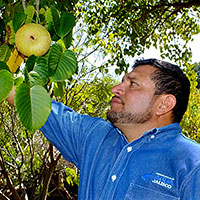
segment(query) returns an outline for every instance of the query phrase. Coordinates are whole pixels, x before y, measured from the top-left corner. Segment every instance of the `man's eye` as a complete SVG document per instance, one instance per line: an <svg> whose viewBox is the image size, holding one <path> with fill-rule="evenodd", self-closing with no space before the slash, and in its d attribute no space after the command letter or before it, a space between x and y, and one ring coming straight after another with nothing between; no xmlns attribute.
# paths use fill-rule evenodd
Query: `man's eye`
<svg viewBox="0 0 200 200"><path fill-rule="evenodd" d="M133 82L131 82L132 87L133 86L137 85L137 83Z"/></svg>

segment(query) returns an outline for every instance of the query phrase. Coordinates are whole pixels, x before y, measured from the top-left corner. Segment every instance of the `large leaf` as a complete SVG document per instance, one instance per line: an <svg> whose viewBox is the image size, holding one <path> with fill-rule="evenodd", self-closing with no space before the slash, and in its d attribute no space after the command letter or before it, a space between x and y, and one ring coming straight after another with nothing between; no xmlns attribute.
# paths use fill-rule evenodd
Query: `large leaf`
<svg viewBox="0 0 200 200"><path fill-rule="evenodd" d="M10 50L8 45L4 44L0 47L0 61L6 62L9 58L10 56L11 50Z"/></svg>
<svg viewBox="0 0 200 200"><path fill-rule="evenodd" d="M32 71L28 73L29 79L28 77L28 82L31 88L32 87L36 85L40 85L43 86L44 84L44 83L41 77L37 72L33 71Z"/></svg>
<svg viewBox="0 0 200 200"><path fill-rule="evenodd" d="M45 16L47 23L52 23L53 22L53 18L51 12L51 8L48 8L45 13Z"/></svg>
<svg viewBox="0 0 200 200"><path fill-rule="evenodd" d="M70 33L63 38L64 43L67 49L68 48L69 48L71 44L72 40L72 31L70 31Z"/></svg>
<svg viewBox="0 0 200 200"><path fill-rule="evenodd" d="M45 17L47 24L46 22L46 27L49 32L52 33L53 31L53 19L51 11L51 8L48 8L45 13Z"/></svg>
<svg viewBox="0 0 200 200"><path fill-rule="evenodd" d="M16 13L13 20L13 28L16 33L17 31L22 25L25 19L25 14L22 12L18 12L20 13Z"/></svg>
<svg viewBox="0 0 200 200"><path fill-rule="evenodd" d="M59 34L56 32L59 32L60 26L60 17L56 8L55 7L51 7L51 16L52 14L54 28L56 33Z"/></svg>
<svg viewBox="0 0 200 200"><path fill-rule="evenodd" d="M39 57L37 61L37 65L36 63L34 70L35 71L39 74L43 81L43 85L45 85L48 81L49 80L48 75L48 70L47 59L43 57Z"/></svg>
<svg viewBox="0 0 200 200"><path fill-rule="evenodd" d="M55 73L50 77L51 82L58 81L62 81L71 78L73 74L77 71L78 63L77 65L77 60L75 55L72 51L68 50L65 50L63 53L61 45L56 44L51 50L49 56L49 68L51 69L55 69Z"/></svg>
<svg viewBox="0 0 200 200"><path fill-rule="evenodd" d="M53 45L50 49L48 63L48 72L49 76L53 76L51 75L55 74L56 68L57 70L58 65L63 53L63 49L61 45L57 43Z"/></svg>
<svg viewBox="0 0 200 200"><path fill-rule="evenodd" d="M73 74L77 71L78 66L77 64L77 60L74 53L73 52L69 50L65 50L60 61L59 60L58 68L57 68L55 73L51 79L52 83L54 81L62 81L71 78Z"/></svg>
<svg viewBox="0 0 200 200"><path fill-rule="evenodd" d="M76 23L75 22L75 18L73 14L71 13L70 13L65 12L61 13L60 25L59 34L61 37L65 37L71 30L72 32L72 30Z"/></svg>
<svg viewBox="0 0 200 200"><path fill-rule="evenodd" d="M48 118L51 108L51 99L49 95L45 89L41 86L34 86L31 88L26 84L22 84L16 89L15 100L15 104L20 120L25 127L30 130L37 129L41 128L44 124Z"/></svg>
<svg viewBox="0 0 200 200"><path fill-rule="evenodd" d="M2 70L0 70L0 102L2 102L9 94L12 89L14 82L12 74L8 71L4 69Z"/></svg>
<svg viewBox="0 0 200 200"><path fill-rule="evenodd" d="M31 57L30 55L26 61L26 63L25 67L28 72L32 71L35 65L37 58L37 56L33 55L31 55Z"/></svg>
<svg viewBox="0 0 200 200"><path fill-rule="evenodd" d="M60 17L56 9L53 7L51 10L53 18L54 26L56 32L59 36L63 38L64 37L72 30L75 25L75 18L73 14L71 13L63 12L62 11Z"/></svg>
<svg viewBox="0 0 200 200"><path fill-rule="evenodd" d="M31 23L35 12L35 9L33 5L29 6L28 5L25 11L26 16L25 23L25 24L30 23Z"/></svg>

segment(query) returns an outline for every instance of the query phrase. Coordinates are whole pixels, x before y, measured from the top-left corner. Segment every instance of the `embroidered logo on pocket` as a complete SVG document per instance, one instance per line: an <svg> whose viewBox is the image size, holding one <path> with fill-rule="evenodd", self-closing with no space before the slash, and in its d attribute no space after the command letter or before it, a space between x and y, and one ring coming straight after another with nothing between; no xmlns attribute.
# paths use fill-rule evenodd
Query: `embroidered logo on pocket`
<svg viewBox="0 0 200 200"><path fill-rule="evenodd" d="M171 189L173 187L174 183L174 181L175 179L165 175L155 172L156 173L147 174L143 175L142 178L146 183L150 182L161 186L166 188Z"/></svg>

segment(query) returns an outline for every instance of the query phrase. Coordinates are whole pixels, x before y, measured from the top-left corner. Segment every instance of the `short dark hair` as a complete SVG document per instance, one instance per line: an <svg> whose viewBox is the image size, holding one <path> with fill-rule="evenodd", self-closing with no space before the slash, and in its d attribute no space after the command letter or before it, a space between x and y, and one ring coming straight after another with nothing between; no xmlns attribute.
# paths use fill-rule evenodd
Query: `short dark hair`
<svg viewBox="0 0 200 200"><path fill-rule="evenodd" d="M140 60L136 60L134 66L133 64L133 69L141 65L150 65L156 68L156 69L152 74L150 78L155 84L155 95L167 94L171 94L175 96L176 100L176 104L172 111L173 111L173 122L177 122L180 123L184 114L187 109L188 101L189 101L190 89L190 83L187 77L178 65L172 64L168 62L163 61L156 59L142 59Z"/></svg>

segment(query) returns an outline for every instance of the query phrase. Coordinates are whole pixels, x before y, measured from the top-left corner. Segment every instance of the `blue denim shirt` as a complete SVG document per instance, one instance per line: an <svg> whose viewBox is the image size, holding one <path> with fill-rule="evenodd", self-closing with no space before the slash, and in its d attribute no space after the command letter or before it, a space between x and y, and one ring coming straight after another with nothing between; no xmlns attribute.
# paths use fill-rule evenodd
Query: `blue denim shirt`
<svg viewBox="0 0 200 200"><path fill-rule="evenodd" d="M79 196L79 200L179 200L200 200L200 145L182 135L180 125L176 123L160 128L156 128L144 133L142 137L130 143L126 139L122 133L110 123L100 118L93 118L89 116L75 113L73 110L60 103L53 102L52 110L48 120L41 130L47 138L62 154L67 160L74 163L80 170Z"/></svg>

